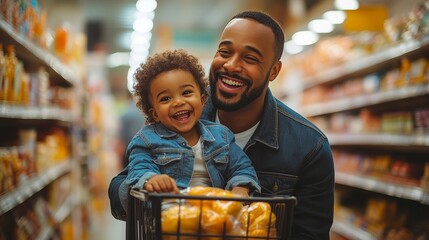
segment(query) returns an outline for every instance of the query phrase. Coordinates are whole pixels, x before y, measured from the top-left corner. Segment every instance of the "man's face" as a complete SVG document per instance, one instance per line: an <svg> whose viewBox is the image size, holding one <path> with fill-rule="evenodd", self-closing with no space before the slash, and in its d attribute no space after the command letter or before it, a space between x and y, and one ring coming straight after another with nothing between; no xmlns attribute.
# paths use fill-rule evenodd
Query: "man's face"
<svg viewBox="0 0 429 240"><path fill-rule="evenodd" d="M226 111L235 111L247 105L256 99L264 98L268 83L274 79L278 72L272 73L272 67L274 63L274 35L270 28L255 21L250 19L232 19L225 28L221 36L220 43L211 65L210 74L211 95L214 106L219 109Z"/></svg>

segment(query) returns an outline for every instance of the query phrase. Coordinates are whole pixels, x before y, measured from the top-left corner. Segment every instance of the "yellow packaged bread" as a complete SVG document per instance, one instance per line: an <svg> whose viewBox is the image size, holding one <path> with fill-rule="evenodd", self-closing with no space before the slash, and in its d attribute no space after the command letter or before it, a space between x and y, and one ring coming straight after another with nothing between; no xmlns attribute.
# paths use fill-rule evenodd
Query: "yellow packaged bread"
<svg viewBox="0 0 429 240"><path fill-rule="evenodd" d="M200 209L197 207L189 205L175 205L161 212L161 218L162 232L172 233L176 233L178 229L182 233L193 233L197 232L199 224L200 213ZM179 225L179 218L180 220L180 228Z"/></svg>
<svg viewBox="0 0 429 240"><path fill-rule="evenodd" d="M275 232L276 232L275 228L276 218L275 214L271 212L271 207L268 203L264 202L254 202L244 208L243 209L240 214L240 220L241 226L245 235L248 230L248 236L267 236L269 230L270 232L270 236L275 236Z"/></svg>
<svg viewBox="0 0 429 240"><path fill-rule="evenodd" d="M276 218L275 214L271 212L271 205L265 202L254 202L249 205L245 205L240 201L214 200L206 200L188 199L186 202L163 210L162 214L162 231L165 233L175 233L179 230L179 235L183 233L193 233L202 235L201 239L208 240L220 240L224 234L238 236L259 237L267 236L276 237L276 227L275 229ZM193 196L208 196L234 198L239 196L234 194L230 191L211 187L191 187L185 194ZM218 235L220 236L204 236L204 234ZM186 239L198 238L194 237L186 236Z"/></svg>

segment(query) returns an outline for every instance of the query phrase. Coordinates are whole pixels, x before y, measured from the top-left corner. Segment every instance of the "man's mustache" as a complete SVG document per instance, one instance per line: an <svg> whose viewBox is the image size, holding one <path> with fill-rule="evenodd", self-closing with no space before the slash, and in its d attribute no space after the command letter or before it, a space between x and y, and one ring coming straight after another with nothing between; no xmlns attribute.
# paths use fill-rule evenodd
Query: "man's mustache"
<svg viewBox="0 0 429 240"><path fill-rule="evenodd" d="M226 72L221 71L217 71L214 73L215 79L217 79L223 77L228 77L237 79L244 82L245 84L249 86L252 83L247 79L245 78L240 76L240 75L233 73L234 74L230 74Z"/></svg>

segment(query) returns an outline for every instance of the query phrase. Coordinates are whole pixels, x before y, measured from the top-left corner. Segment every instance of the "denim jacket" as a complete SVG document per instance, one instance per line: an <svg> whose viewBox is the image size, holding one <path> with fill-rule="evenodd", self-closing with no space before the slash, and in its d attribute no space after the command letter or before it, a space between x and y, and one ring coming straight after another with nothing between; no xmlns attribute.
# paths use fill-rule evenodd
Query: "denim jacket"
<svg viewBox="0 0 429 240"><path fill-rule="evenodd" d="M129 159L129 172L125 182L124 188L132 187L141 189L145 181L157 174L166 174L175 179L177 185L180 190L188 187L193 173L194 161L194 153L191 147L182 136L166 128L162 124L158 123L152 125L148 125L141 129L131 141L127 149L127 159ZM234 134L227 128L219 124L205 120L200 120L198 124L201 134L202 158L206 165L212 186L229 190L236 186L248 186L252 190L261 191L255 171L250 160L240 147L234 141ZM126 201L127 196L120 196L124 206Z"/></svg>
<svg viewBox="0 0 429 240"><path fill-rule="evenodd" d="M331 149L327 138L316 126L278 100L268 91L265 100L264 110L260 124L244 149L246 153L252 161L260 182L262 195L266 196L285 195L294 195L297 199L298 203L294 210L292 233L292 239L329 239L329 233L333 218L334 190L334 166ZM125 214L118 201L117 196L118 187L122 182L127 173L127 168L112 180L109 189L110 202L113 216L119 219L124 219ZM205 105L204 119L214 120L216 112L209 100Z"/></svg>
<svg viewBox="0 0 429 240"><path fill-rule="evenodd" d="M264 112L258 127L244 148L246 153L252 161L260 182L263 196L294 195L297 199L297 205L294 210L294 217L292 229L292 239L329 239L329 233L333 220L334 188L334 164L331 149L327 137L313 124L278 100L268 91L265 100ZM203 114L204 118L214 120L216 113L209 101Z"/></svg>

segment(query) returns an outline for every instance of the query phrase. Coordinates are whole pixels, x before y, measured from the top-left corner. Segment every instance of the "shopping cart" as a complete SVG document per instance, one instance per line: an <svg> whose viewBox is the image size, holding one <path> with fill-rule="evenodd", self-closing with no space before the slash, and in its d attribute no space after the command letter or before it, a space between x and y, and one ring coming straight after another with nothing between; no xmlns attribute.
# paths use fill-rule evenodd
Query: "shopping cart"
<svg viewBox="0 0 429 240"><path fill-rule="evenodd" d="M291 196L267 197L252 197L248 198L226 197L200 196L194 196L183 194L149 193L143 190L135 190L131 189L129 192L128 203L128 211L126 225L126 240L134 240L187 239L205 239L217 239L272 239L285 240L290 239L291 229L293 218L293 211L296 204L296 198ZM203 205L205 200L230 202L228 203L238 202L244 206L252 206L251 203L266 203L270 206L269 219L266 225L265 234L252 235L249 223L239 234L228 233L224 230L228 227L224 226L223 231L216 234L204 232L201 225L203 212ZM185 225L184 221L181 223L182 216L177 217L177 229L173 232L163 232L161 219L162 213L169 206L173 205L178 206L178 214L180 214L181 209L190 201L201 203L196 229L194 232L182 231L181 224ZM252 217L247 216L247 222ZM273 219L272 215L276 216Z"/></svg>

